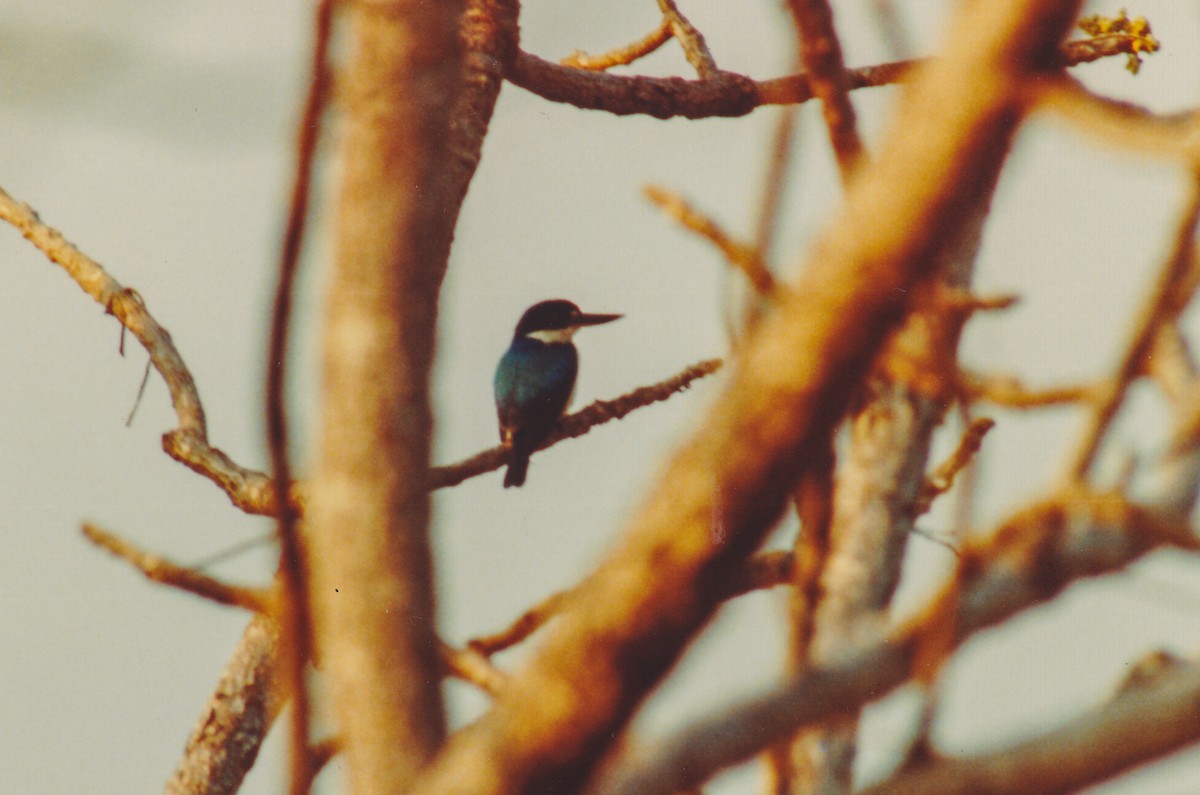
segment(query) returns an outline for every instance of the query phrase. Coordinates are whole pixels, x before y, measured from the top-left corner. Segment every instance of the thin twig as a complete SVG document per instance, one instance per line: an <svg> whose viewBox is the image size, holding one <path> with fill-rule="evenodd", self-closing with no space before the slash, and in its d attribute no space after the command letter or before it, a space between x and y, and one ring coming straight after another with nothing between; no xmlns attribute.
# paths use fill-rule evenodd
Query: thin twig
<svg viewBox="0 0 1200 795"><path fill-rule="evenodd" d="M1196 704L1200 697L1200 667L1188 665L1176 671L1164 672L1159 680L1123 694L1107 706L1080 717L1055 730L994 753L973 757L937 760L863 791L863 795L971 795L982 792L1075 792L1200 741L1200 723L1195 718Z"/></svg>
<svg viewBox="0 0 1200 795"><path fill-rule="evenodd" d="M137 548L132 544L90 523L85 523L81 528L85 537L93 543L129 563L152 581L185 591L223 605L243 608L258 612L264 612L270 610L274 602L271 592L252 588L233 586L185 567L174 564L156 555Z"/></svg>
<svg viewBox="0 0 1200 795"><path fill-rule="evenodd" d="M526 611L508 626L498 632L472 639L468 643L468 648L484 656L488 657L521 643L546 624L557 613L573 590L569 589L553 593ZM786 551L775 551L760 554L749 559L723 583L725 598L731 598L788 583L792 577L793 555Z"/></svg>
<svg viewBox="0 0 1200 795"><path fill-rule="evenodd" d="M670 26L671 33L680 44L686 58L696 71L701 81L708 80L718 74L719 70L703 36L678 9L674 0L658 0L658 4L663 14L664 21Z"/></svg>
<svg viewBox="0 0 1200 795"><path fill-rule="evenodd" d="M657 186L648 185L643 188L643 195L687 229L706 239L718 249L728 262L744 274L759 295L769 295L776 287L774 278L754 247L732 238L714 220L700 212L679 195Z"/></svg>
<svg viewBox="0 0 1200 795"><path fill-rule="evenodd" d="M1143 371L1143 363L1161 328L1174 320L1190 300L1194 283L1188 283L1189 290L1180 290L1181 284L1187 282L1195 263L1195 238L1197 222L1200 217L1200 173L1192 182L1190 194L1177 226L1173 249L1160 271L1150 295L1139 312L1130 340L1114 373L1099 389L1082 436L1069 460L1065 475L1068 480L1081 480L1087 477L1107 430L1124 400L1128 387Z"/></svg>
<svg viewBox="0 0 1200 795"><path fill-rule="evenodd" d="M272 501L270 481L264 474L240 467L224 453L209 443L204 412L194 380L167 331L153 318L141 296L134 290L124 287L99 264L62 237L61 233L42 222L35 211L0 189L0 219L10 223L53 262L61 266L79 286L136 337L149 354L151 362L166 383L179 424L177 428L163 435L163 448L171 457L218 484L238 507L250 513L270 513Z"/></svg>
<svg viewBox="0 0 1200 795"><path fill-rule="evenodd" d="M553 593L530 608L506 627L498 632L473 639L468 642L469 648L487 657L516 645L526 639L544 625L560 608L570 591L565 590Z"/></svg>
<svg viewBox="0 0 1200 795"><path fill-rule="evenodd" d="M1005 375L976 373L964 370L959 373L959 391L965 401L985 401L998 406L1019 409L1030 409L1088 402L1098 387L1091 385L1071 385L1035 390L1031 390L1023 385L1019 379Z"/></svg>
<svg viewBox="0 0 1200 795"><path fill-rule="evenodd" d="M519 49L505 67L505 79L548 100L620 115L645 115L661 119L677 117L698 118L743 116L764 105L803 103L815 97L810 75L802 73L758 81L745 75L722 70L708 80L687 80L677 77L664 78L610 74L576 69L547 61ZM845 70L846 87L851 90L894 84L903 81L914 67L927 61L912 59ZM1107 56L1132 52L1139 40L1135 37L1126 35L1106 39L1102 53L1086 41L1066 42L1059 48L1064 64L1069 66Z"/></svg>
<svg viewBox="0 0 1200 795"><path fill-rule="evenodd" d="M255 547L271 543L275 538L275 529L253 538L246 539L219 550L189 564L190 568L197 571L202 571L239 555Z"/></svg>
<svg viewBox="0 0 1200 795"><path fill-rule="evenodd" d="M918 516L927 512L936 498L949 490L953 485L958 474L973 461L982 444L983 438L994 427L995 422L988 418L976 418L970 422L953 453L934 470L926 479L914 508L914 516Z"/></svg>
<svg viewBox="0 0 1200 795"><path fill-rule="evenodd" d="M1061 117L1080 133L1127 151L1138 152L1144 155L1181 161L1194 169L1200 162L1200 110L1195 108L1179 113L1157 114L1139 105L1098 95L1073 78L1063 76L1056 79L1048 79L1029 86L1037 102L1038 109Z"/></svg>
<svg viewBox="0 0 1200 795"><path fill-rule="evenodd" d="M474 685L487 694L494 696L500 692L507 678L505 674L494 666L486 656L474 647L459 649L439 641L439 652L446 673Z"/></svg>
<svg viewBox="0 0 1200 795"><path fill-rule="evenodd" d="M808 74L813 93L821 99L827 128L843 184L847 185L863 154L863 145L857 131L856 114L848 94L850 87L843 61L841 44L834 26L833 13L829 0L789 0L789 5L797 31L802 62Z"/></svg>
<svg viewBox="0 0 1200 795"><path fill-rule="evenodd" d="M926 637L943 635L946 618L954 619L947 639L955 646L975 633L1052 598L1077 579L1119 571L1160 546L1197 550L1198 544L1186 517L1159 513L1109 496L1075 492L1036 505L1013 516L990 536L967 547L960 562L961 580L934 598L919 616L868 648L827 665L812 668L781 687L693 725L664 741L654 755L632 760L596 789L604 795L659 795L705 780L717 771L746 758L800 728L854 712L908 680L917 672ZM947 599L954 599L954 609L947 610Z"/></svg>
<svg viewBox="0 0 1200 795"><path fill-rule="evenodd" d="M268 451L270 455L279 548L278 569L282 595L278 610L284 644L281 657L285 676L292 695L289 792L293 795L306 795L311 788L314 771L309 752L309 703L305 669L311 653L312 631L304 547L297 531L297 516L285 498L292 480L289 458L289 437L285 395L290 321L294 287L304 237L313 167L330 76L327 60L333 20L333 0L319 0L315 11L314 37L307 94L296 132L294 178L280 257L270 322L265 381L265 407Z"/></svg>
<svg viewBox="0 0 1200 795"><path fill-rule="evenodd" d="M130 427L143 398L152 368L152 361L148 358L145 366L144 371L135 399L134 403L125 421L125 426ZM124 325L122 329L124 332Z"/></svg>
<svg viewBox="0 0 1200 795"><path fill-rule="evenodd" d="M559 61L563 66L592 71L603 71L618 66L627 65L654 52L672 38L672 28L670 20L664 17L658 26L643 38L624 46L599 55L590 55L582 51L577 50Z"/></svg>

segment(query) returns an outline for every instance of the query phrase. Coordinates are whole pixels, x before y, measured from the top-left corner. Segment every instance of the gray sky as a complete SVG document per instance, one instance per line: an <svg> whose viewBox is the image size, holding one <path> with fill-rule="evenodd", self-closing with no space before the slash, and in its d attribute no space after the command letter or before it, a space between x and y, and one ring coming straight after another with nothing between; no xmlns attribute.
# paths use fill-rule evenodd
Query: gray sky
<svg viewBox="0 0 1200 795"><path fill-rule="evenodd" d="M247 617L153 585L84 542L77 529L86 518L182 563L192 562L270 527L239 514L216 488L164 456L158 437L175 424L162 382L154 376L132 428L124 427L146 359L136 344L117 355L119 325L12 230L0 230L0 260L9 285L0 295L8 342L0 351L0 616L0 741L5 791L146 792L160 788ZM270 0L202 4L41 2L0 4L0 183L141 295L172 335L198 382L214 443L246 466L264 466L260 405L264 334L309 36L307 4ZM678 190L737 232L752 231L773 112L741 119L670 123L574 110L506 86L459 228L444 295L437 387L437 460L452 461L495 443L491 372L522 309L543 297L568 297L591 311L626 313L625 320L580 335L582 366L576 405L620 394L726 350L719 314L726 274L713 251L679 230L640 197L646 182ZM1025 128L1002 182L979 265L979 291L1021 293L1020 307L969 327L965 360L1046 385L1094 376L1109 366L1165 243L1184 182L1171 167L1104 149L1047 118ZM706 385L534 458L526 488L504 491L495 473L437 495L435 533L444 635L453 642L499 628L535 601L579 578L608 546L671 446L714 392ZM1132 660L1154 647L1193 653L1200 624L1194 601L1162 598L1195 582L1195 563L1165 556L1107 584L1075 588L1048 608L968 644L951 668L938 740L948 752L976 751L1055 723L1104 698ZM781 671L784 608L780 594L756 594L727 607L638 725L649 736L770 683ZM1118 59L1074 70L1089 86L1166 111L1194 105L1200 54L1200 7L1170 0L1142 0L1130 12L1149 16L1164 47L1134 79ZM1030 416L1003 413L987 442L980 522L992 522L1038 492L1076 428L1069 411ZM650 2L527 3L522 45L549 58L622 44L654 27L657 8ZM787 71L789 33L775 4L704 1L682 3L724 68L767 78ZM838 185L815 105L801 112L800 147L778 247L784 273L838 204ZM316 230L298 316L295 416L303 424L314 406L313 354L325 237ZM862 65L887 59L866 2L836 3L849 64ZM916 539L901 603L914 605L950 562L946 550ZM1116 433L1122 447L1153 452L1162 409L1148 392ZM935 45L947 2L900 3L919 52ZM897 95L893 88L855 94L868 141L877 140ZM1186 791L1200 769L1200 755L1150 768L1156 792ZM272 569L267 548L220 566L221 576L262 584ZM911 718L901 697L871 714L870 737L885 736ZM282 763L272 750L251 775L246 793L277 792ZM639 68L653 74L688 73L670 45ZM457 684L449 688L460 721L484 702ZM734 772L713 793L745 791L756 773ZM876 743L862 762L868 776L888 759L887 743ZM1132 779L1097 791L1136 792L1150 784Z"/></svg>

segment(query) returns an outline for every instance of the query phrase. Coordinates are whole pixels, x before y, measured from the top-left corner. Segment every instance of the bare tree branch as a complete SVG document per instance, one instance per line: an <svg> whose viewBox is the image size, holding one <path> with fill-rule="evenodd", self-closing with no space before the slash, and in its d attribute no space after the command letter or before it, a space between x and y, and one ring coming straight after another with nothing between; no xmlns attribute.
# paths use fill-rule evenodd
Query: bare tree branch
<svg viewBox="0 0 1200 795"><path fill-rule="evenodd" d="M446 732L429 531L428 476L432 420L429 385L439 294L464 185L451 133L466 74L459 26L463 3L425 4L378 0L348 7L352 51L338 88L344 114L341 157L342 175L336 213L335 254L325 300L322 354L323 385L318 454L307 521L313 612L323 671L329 678L352 789L369 792L401 792L441 746Z"/></svg>
<svg viewBox="0 0 1200 795"><path fill-rule="evenodd" d="M699 211L679 195L653 185L643 187L644 196L678 222L682 226L709 241L722 255L728 263L743 273L758 294L768 296L776 287L775 280L757 248L732 238L717 222Z"/></svg>
<svg viewBox="0 0 1200 795"><path fill-rule="evenodd" d="M995 422L989 418L977 418L971 421L961 437L958 445L951 455L926 477L913 512L919 515L927 512L935 499L951 489L959 473L970 464L982 445L984 436L995 426Z"/></svg>
<svg viewBox="0 0 1200 795"><path fill-rule="evenodd" d="M166 383L180 427L162 436L164 450L175 459L221 486L237 506L251 513L268 513L271 500L270 480L264 475L238 466L224 453L209 444L204 412L195 383L168 333L152 316L139 293L122 285L99 264L69 242L55 229L43 223L31 207L15 200L0 188L0 219L10 223L51 260L62 267L79 286L136 337L149 354L151 361Z"/></svg>
<svg viewBox="0 0 1200 795"><path fill-rule="evenodd" d="M1173 322L1190 301L1196 284L1191 278L1195 265L1196 245L1195 240L1197 223L1200 218L1200 171L1193 180L1187 206L1181 213L1172 252L1164 264L1150 295L1139 313L1132 336L1113 375L1101 387L1096 395L1082 435L1069 461L1066 477L1070 479L1083 479L1087 477L1106 432L1122 403L1130 383L1144 372L1144 361L1162 326Z"/></svg>
<svg viewBox="0 0 1200 795"><path fill-rule="evenodd" d="M440 654L446 673L474 685L487 694L495 696L503 689L508 676L494 667L484 654L474 648L458 649L441 642Z"/></svg>
<svg viewBox="0 0 1200 795"><path fill-rule="evenodd" d="M584 435L595 426L621 419L632 411L665 400L689 387L693 381L716 372L722 365L721 359L713 359L700 362L659 383L639 388L612 400L598 400L586 407L563 418L550 435L537 449L544 449L564 440ZM508 462L504 448L498 446L479 453L456 464L431 468L429 476L429 489L438 489L456 485L469 478L500 468Z"/></svg>
<svg viewBox="0 0 1200 795"><path fill-rule="evenodd" d="M1179 160L1194 169L1200 166L1200 111L1194 108L1185 112L1166 115L1155 114L1141 106L1100 96L1088 90L1077 81L1065 76L1029 87L1037 98L1039 109L1064 118L1079 132L1109 144L1154 157Z"/></svg>
<svg viewBox="0 0 1200 795"><path fill-rule="evenodd" d="M158 556L139 549L132 544L90 523L85 523L82 527L83 535L91 542L129 563L143 573L150 580L194 594L223 605L243 608L258 612L268 612L275 601L271 592L252 588L233 586L185 567L174 564Z"/></svg>
<svg viewBox="0 0 1200 795"><path fill-rule="evenodd" d="M832 9L828 0L789 0L788 4L798 33L800 55L814 93L822 102L824 118L843 184L847 185L863 153L863 145L857 131L855 112L848 95L850 86L844 66L840 41L835 30Z"/></svg>
<svg viewBox="0 0 1200 795"><path fill-rule="evenodd" d="M237 792L245 775L253 765L267 730L275 718L286 696L274 687L279 638L277 627L272 620L261 614L251 620L226 666L187 743L183 757L165 788L165 795L231 795Z"/></svg>
<svg viewBox="0 0 1200 795"><path fill-rule="evenodd" d="M559 62L564 66L586 70L603 71L616 66L627 65L657 50L673 37L671 22L665 16L656 29L642 38L630 44L599 55L593 55L577 50Z"/></svg>
<svg viewBox="0 0 1200 795"><path fill-rule="evenodd" d="M958 579L945 588L919 617L870 647L835 663L814 667L778 689L727 710L724 714L696 723L614 774L598 791L604 795L658 795L699 783L802 727L852 713L916 675L926 675L928 644L946 641L953 645L1024 610L1053 598L1074 580L1118 571L1150 551L1168 545L1196 551L1198 542L1186 518L1129 504L1114 496L1072 493L1028 508L1009 519L986 540L970 544L963 552Z"/></svg>
<svg viewBox="0 0 1200 795"><path fill-rule="evenodd" d="M555 64L520 50L506 67L505 78L517 85L548 100L620 115L645 115L662 119L677 117L693 118L744 116L762 105L803 103L815 97L811 76L805 73L759 81L744 75L722 70L707 79L693 80L605 74ZM1105 36L1102 44L1094 45L1088 40L1065 42L1059 54L1063 64L1071 66L1113 55L1132 52L1141 39L1129 35ZM924 61L907 60L845 70L845 81L849 90L894 84L904 79L911 69Z"/></svg>
<svg viewBox="0 0 1200 795"><path fill-rule="evenodd" d="M278 614L283 640L283 668L292 698L290 748L290 795L307 795L316 772L309 754L309 699L305 672L312 648L312 624L309 605L308 572L297 524L297 515L285 498L292 482L285 391L288 358L288 344L293 293L309 207L310 183L330 76L327 61L333 21L333 0L319 0L315 13L313 46L308 90L297 129L294 178L281 252L270 322L265 379L265 423L274 495L273 511L277 522L279 584L281 589Z"/></svg>
<svg viewBox="0 0 1200 795"><path fill-rule="evenodd" d="M472 639L468 643L469 648L485 656L490 656L521 643L546 624L561 609L571 592L566 590L553 593L526 611L508 626L499 632ZM788 583L791 577L794 555L785 551L775 551L758 555L746 561L724 584L724 598L732 598L754 591L769 588Z"/></svg>
<svg viewBox="0 0 1200 795"><path fill-rule="evenodd" d="M1059 793L1076 791L1200 741L1200 722L1195 719L1200 698L1200 667L1189 665L1185 669L1164 674L1161 680L1122 695L1105 708L1076 719L1057 730L985 756L957 759L942 759L863 791L863 795L975 795L979 793Z"/></svg>
<svg viewBox="0 0 1200 795"><path fill-rule="evenodd" d="M659 6L663 13L664 19L669 25L673 36L680 44L686 58L696 71L701 80L707 80L717 76L719 70L703 36L679 10L674 0L658 0Z"/></svg>
<svg viewBox="0 0 1200 795"><path fill-rule="evenodd" d="M974 206L996 177L1023 109L1022 83L1057 63L1057 45L1078 11L1078 1L992 0L968 5L951 36L947 57L928 66L911 88L880 159L856 179L845 210L814 249L796 289L788 291L751 336L727 390L668 466L617 548L571 599L545 643L521 672L513 677L485 716L455 736L415 788L421 793L495 793L557 788L567 792L582 786L649 689L655 685L720 602L715 584L750 554L782 513L798 471L816 447L826 445L875 355L907 310L908 291L929 277L935 256L964 222L958 208Z"/></svg>

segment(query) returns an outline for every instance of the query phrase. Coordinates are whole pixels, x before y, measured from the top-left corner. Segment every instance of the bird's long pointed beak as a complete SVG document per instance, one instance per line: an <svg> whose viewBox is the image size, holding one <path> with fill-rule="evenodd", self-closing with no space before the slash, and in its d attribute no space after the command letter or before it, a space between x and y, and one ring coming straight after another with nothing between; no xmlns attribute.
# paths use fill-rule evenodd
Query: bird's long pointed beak
<svg viewBox="0 0 1200 795"><path fill-rule="evenodd" d="M614 321L623 317L623 314L581 314L572 322L578 327L598 325Z"/></svg>

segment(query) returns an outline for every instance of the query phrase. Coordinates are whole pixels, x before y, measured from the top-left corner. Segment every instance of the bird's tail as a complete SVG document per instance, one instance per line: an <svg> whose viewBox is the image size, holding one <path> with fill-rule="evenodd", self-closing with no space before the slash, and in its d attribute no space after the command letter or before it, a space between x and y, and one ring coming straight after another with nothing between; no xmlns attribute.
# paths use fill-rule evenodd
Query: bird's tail
<svg viewBox="0 0 1200 795"><path fill-rule="evenodd" d="M515 445L511 452L504 480L504 487L519 487L524 484L529 463L529 452Z"/></svg>

